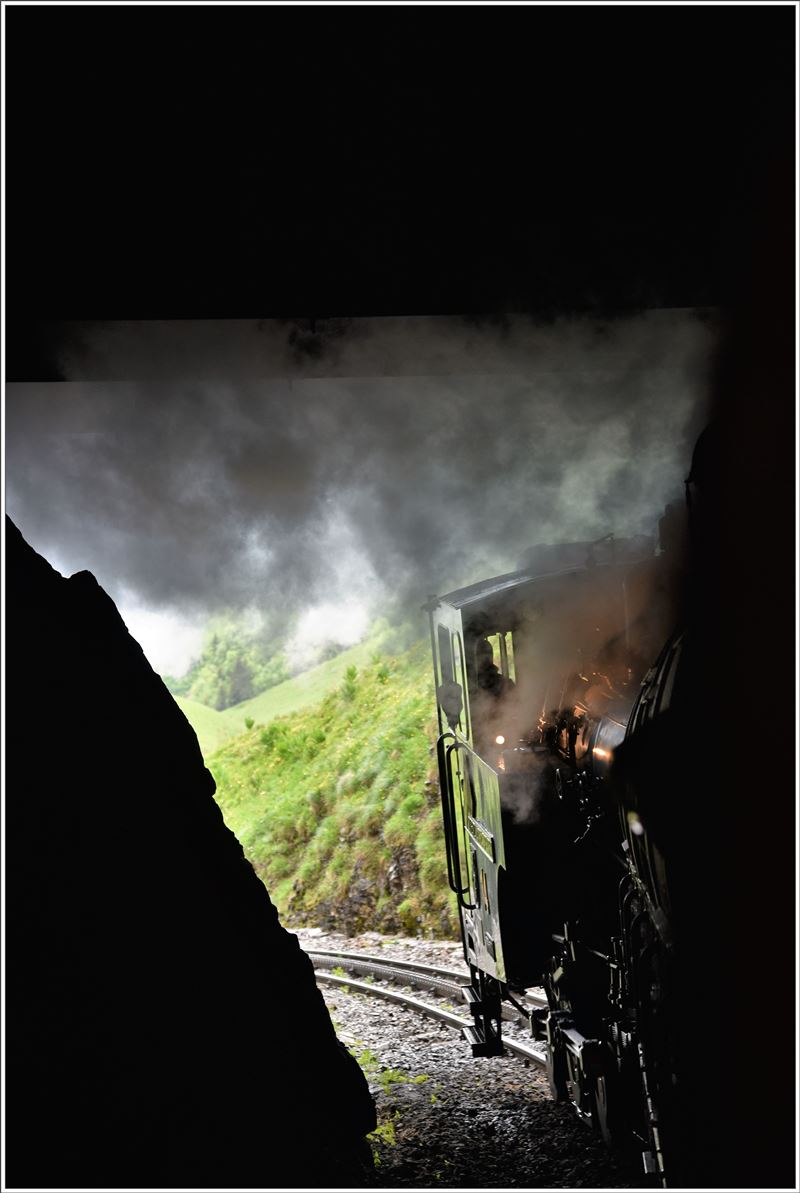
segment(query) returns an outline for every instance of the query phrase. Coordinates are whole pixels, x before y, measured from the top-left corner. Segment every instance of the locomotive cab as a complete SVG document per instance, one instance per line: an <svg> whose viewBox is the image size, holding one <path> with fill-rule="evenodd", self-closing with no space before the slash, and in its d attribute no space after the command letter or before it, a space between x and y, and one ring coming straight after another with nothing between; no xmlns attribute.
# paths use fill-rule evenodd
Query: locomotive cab
<svg viewBox="0 0 800 1193"><path fill-rule="evenodd" d="M439 720L438 756L450 885L458 900L465 957L473 974L472 1007L477 1026L470 1039L477 1055L499 1051L499 997L543 982L565 922L580 917L587 942L603 943L606 923L613 917L618 877L601 872L618 849L608 847L608 833L618 847L621 834L608 810L604 781L616 744L621 740L651 646L663 629L656 594L659 563L651 540L604 541L602 553L587 543L547 549L528 568L434 598L428 603ZM604 848L593 848L601 835Z"/></svg>

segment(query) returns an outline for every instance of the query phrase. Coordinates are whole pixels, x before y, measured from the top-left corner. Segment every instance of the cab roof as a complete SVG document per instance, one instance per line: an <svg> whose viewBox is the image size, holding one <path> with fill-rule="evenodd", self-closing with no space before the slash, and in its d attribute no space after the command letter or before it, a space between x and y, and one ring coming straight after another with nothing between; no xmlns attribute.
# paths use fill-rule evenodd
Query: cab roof
<svg viewBox="0 0 800 1193"><path fill-rule="evenodd" d="M465 612L474 606L492 607L496 600L513 594L514 590L540 583L546 588L549 580L592 570L636 563L654 555L654 542L652 536L640 535L619 539L610 534L597 540L555 544L539 544L526 551L522 568L454 590L439 597L433 596L424 608L431 613L441 604Z"/></svg>
<svg viewBox="0 0 800 1193"><path fill-rule="evenodd" d="M485 605L488 599L503 593L508 593L512 590L552 576L570 574L584 569L574 567L551 572L539 573L524 571L508 573L473 584L432 599L427 608L431 611L442 603L456 609L466 609L474 605Z"/></svg>

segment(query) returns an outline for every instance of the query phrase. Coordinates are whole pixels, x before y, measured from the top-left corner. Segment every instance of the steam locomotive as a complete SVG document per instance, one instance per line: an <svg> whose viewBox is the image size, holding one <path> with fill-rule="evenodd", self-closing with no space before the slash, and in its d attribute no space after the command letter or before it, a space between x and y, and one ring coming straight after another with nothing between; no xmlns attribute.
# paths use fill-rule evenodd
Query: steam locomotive
<svg viewBox="0 0 800 1193"><path fill-rule="evenodd" d="M675 1116L676 1065L671 1014L672 924L668 867L639 807L637 786L618 779L626 743L669 707L683 640L673 632L680 579L684 510L672 505L661 520L658 535L535 547L519 569L428 601L439 727L437 751L449 880L459 906L464 953L472 978L465 992L474 1022L465 1032L475 1056L502 1055L502 1000L524 1009L519 997L529 988L543 986L548 1006L529 1015L532 1035L545 1043L551 1093L601 1132L607 1143L638 1146L651 1183L665 1183Z"/></svg>

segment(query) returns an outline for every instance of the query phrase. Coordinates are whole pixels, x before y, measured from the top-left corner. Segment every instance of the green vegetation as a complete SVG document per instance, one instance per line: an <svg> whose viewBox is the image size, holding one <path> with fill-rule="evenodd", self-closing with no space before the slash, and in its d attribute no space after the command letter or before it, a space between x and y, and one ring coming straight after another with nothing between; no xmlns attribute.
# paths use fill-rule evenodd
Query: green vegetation
<svg viewBox="0 0 800 1193"><path fill-rule="evenodd" d="M258 696L238 706L220 711L176 693L174 698L196 732L204 757L208 759L224 742L259 724L263 726L275 717L319 702L331 690L337 686L349 666L361 667L375 654L376 646L374 641L360 644L343 652L334 659L323 663L262 693Z"/></svg>
<svg viewBox="0 0 800 1193"><path fill-rule="evenodd" d="M217 750L223 743L242 731L244 727L243 721L227 712L219 712L214 709L185 697L175 695L174 699L196 733L203 755L206 759Z"/></svg>
<svg viewBox="0 0 800 1193"><path fill-rule="evenodd" d="M376 640L369 640L343 651L335 657L273 687L227 711L236 714L240 724L244 717L252 717L256 723L264 725L276 718L320 702L342 679L351 667L357 671L367 665L376 650Z"/></svg>
<svg viewBox="0 0 800 1193"><path fill-rule="evenodd" d="M359 1054L349 1049L367 1077L379 1085L387 1099L386 1103L378 1106L379 1123L375 1131L366 1136L370 1142L376 1167L381 1164L381 1148L395 1146L396 1142L396 1125L401 1112L394 1107L393 1094L395 1086L406 1084L423 1084L429 1080L428 1074L422 1074L412 1077L403 1070L388 1068L381 1063L379 1057L369 1048L365 1048Z"/></svg>
<svg viewBox="0 0 800 1193"><path fill-rule="evenodd" d="M300 706L287 707L280 701L276 712L269 704L262 709L261 695L303 671L307 672L348 652L337 641L329 640L313 647L305 662L287 657L286 635L290 634L291 622L279 629L268 619L255 625L240 616L216 616L207 627L200 656L180 679L165 674L164 682L173 695L184 697L219 711L242 705L256 697L257 705L253 715L262 721ZM410 646L414 636L411 623L391 624L383 618L374 621L367 637L373 651L379 641L389 653L395 653ZM310 702L320 699L325 692L312 690ZM344 662L335 669L337 676L351 664ZM355 649L362 656L370 647L363 644Z"/></svg>
<svg viewBox="0 0 800 1193"><path fill-rule="evenodd" d="M367 1136L372 1148L374 1165L379 1168L381 1162L381 1145L391 1147L396 1146L396 1123L400 1115L399 1110L394 1110L392 1114L379 1124L376 1129Z"/></svg>
<svg viewBox="0 0 800 1193"><path fill-rule="evenodd" d="M367 1048L358 1054L352 1053L366 1075L374 1080L381 1088L384 1094L390 1096L394 1086L405 1084L423 1084L429 1080L428 1074L419 1074L413 1078L403 1070L385 1067L371 1049Z"/></svg>
<svg viewBox="0 0 800 1193"><path fill-rule="evenodd" d="M250 698L255 694L282 682L290 676L284 654L270 645L268 636L262 631L249 631L235 621L218 618L210 624L205 636L201 655L180 680L166 675L163 680L173 694L185 697L220 711Z"/></svg>
<svg viewBox="0 0 800 1193"><path fill-rule="evenodd" d="M319 703L273 719L275 696L285 684L225 713L244 724L244 715L254 718L254 727L223 745L209 762L226 822L238 837L286 923L327 925L348 931L369 929L412 934L455 935L455 914L447 881L435 760L431 753L436 734L430 663L426 646L421 643L399 657L377 656L374 644L364 643L292 681L294 700L316 696Z"/></svg>

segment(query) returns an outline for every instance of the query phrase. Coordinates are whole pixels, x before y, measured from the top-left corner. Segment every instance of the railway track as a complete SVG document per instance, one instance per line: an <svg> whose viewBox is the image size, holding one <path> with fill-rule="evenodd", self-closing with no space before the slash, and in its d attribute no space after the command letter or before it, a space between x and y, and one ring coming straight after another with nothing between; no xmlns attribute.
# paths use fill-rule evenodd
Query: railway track
<svg viewBox="0 0 800 1193"><path fill-rule="evenodd" d="M405 986L428 991L441 998L462 999L462 987L469 983L469 972L451 970L416 962L408 962L363 954L339 951L309 950L308 955L313 964L318 982L347 988L355 992L391 1001L460 1030L473 1026L473 1018L460 1016L445 1008L419 999L392 987ZM503 1042L507 1051L529 1063L544 1067L547 1061L544 1051L527 1042L504 1036ZM528 1026L527 1012L547 1004L544 998L534 994L527 994L521 1003L522 1013L503 1003L503 1017ZM368 977L373 981L361 981L352 974ZM342 969L345 973L334 973L333 969Z"/></svg>

